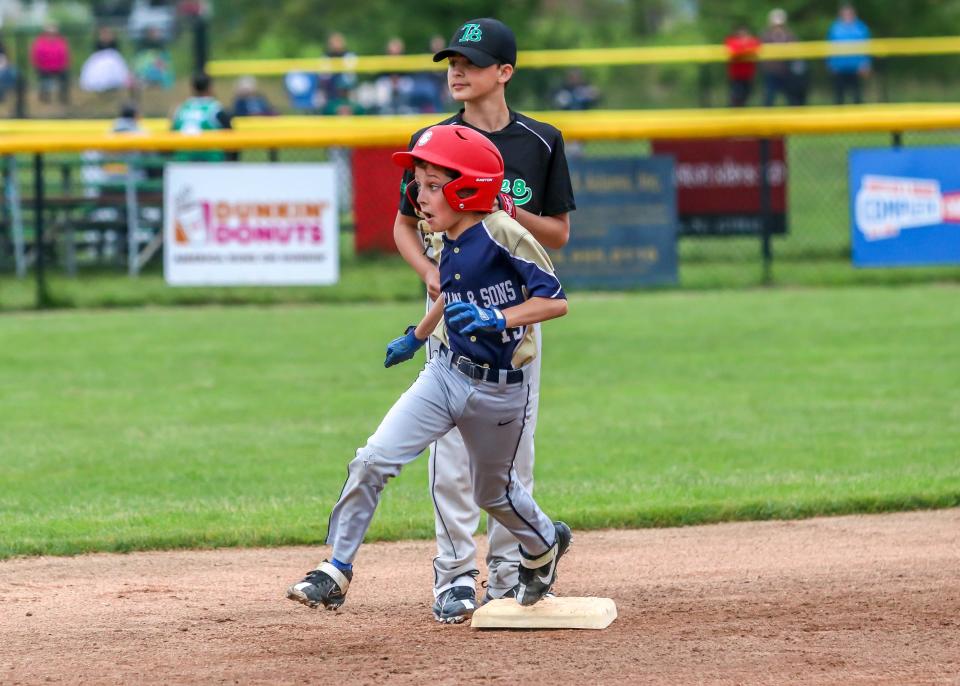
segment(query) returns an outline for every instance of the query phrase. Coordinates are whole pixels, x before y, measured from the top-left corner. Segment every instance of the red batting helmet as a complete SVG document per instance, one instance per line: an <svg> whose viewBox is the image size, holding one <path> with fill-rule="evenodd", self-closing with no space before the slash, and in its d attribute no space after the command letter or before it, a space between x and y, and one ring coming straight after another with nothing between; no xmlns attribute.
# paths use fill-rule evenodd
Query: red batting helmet
<svg viewBox="0 0 960 686"><path fill-rule="evenodd" d="M392 158L397 165L410 169L418 159L457 172L458 176L443 186L443 193L449 205L456 211L490 212L500 190L504 175L504 164L500 153L492 142L476 130L460 125L440 125L429 128L424 132L410 151L393 153Z"/></svg>

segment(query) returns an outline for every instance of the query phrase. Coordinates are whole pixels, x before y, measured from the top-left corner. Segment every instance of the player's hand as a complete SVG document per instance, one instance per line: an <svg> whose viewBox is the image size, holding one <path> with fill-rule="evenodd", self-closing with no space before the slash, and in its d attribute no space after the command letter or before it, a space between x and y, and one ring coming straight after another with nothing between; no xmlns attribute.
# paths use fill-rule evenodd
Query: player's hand
<svg viewBox="0 0 960 686"><path fill-rule="evenodd" d="M516 205L512 196L502 192L497 195L493 209L494 211L499 210L505 211L511 218L516 219L517 213Z"/></svg>
<svg viewBox="0 0 960 686"><path fill-rule="evenodd" d="M441 291L439 271L439 267L433 266L425 274L423 278L429 296L432 301L436 300L440 297Z"/></svg>
<svg viewBox="0 0 960 686"><path fill-rule="evenodd" d="M415 335L415 326L409 326L406 331L405 335L399 337L391 341L387 346L384 366L389 367L408 360L412 359L415 353L425 344L426 340L420 340Z"/></svg>
<svg viewBox="0 0 960 686"><path fill-rule="evenodd" d="M476 331L501 332L506 328L506 319L502 312L496 307L484 308L472 303L460 302L455 302L447 305L444 310L448 325L455 331L462 334L468 334Z"/></svg>

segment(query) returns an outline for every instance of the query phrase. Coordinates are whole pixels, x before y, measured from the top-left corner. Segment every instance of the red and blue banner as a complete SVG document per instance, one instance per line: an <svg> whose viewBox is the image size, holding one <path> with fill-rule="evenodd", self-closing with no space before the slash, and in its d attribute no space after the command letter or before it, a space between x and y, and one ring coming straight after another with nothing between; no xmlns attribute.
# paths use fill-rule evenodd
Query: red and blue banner
<svg viewBox="0 0 960 686"><path fill-rule="evenodd" d="M852 258L855 266L870 267L960 264L960 147L884 149L852 150L849 157L849 177L852 241Z"/></svg>

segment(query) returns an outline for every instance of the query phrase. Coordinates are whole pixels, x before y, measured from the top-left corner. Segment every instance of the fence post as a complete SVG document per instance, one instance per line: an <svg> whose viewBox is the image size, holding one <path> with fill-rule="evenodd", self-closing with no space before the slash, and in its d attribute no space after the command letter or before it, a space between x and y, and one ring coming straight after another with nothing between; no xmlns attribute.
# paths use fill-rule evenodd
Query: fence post
<svg viewBox="0 0 960 686"><path fill-rule="evenodd" d="M12 154L6 158L7 168L7 179L5 194L9 209L11 230L17 278L25 278L27 269L23 225L18 183L16 156Z"/></svg>
<svg viewBox="0 0 960 686"><path fill-rule="evenodd" d="M706 108L711 106L710 90L711 86L709 74L709 65L704 63L699 65L698 70L698 93L699 107Z"/></svg>
<svg viewBox="0 0 960 686"><path fill-rule="evenodd" d="M15 52L18 66L15 85L16 89L15 108L15 118L22 119L27 117L28 66L30 62L28 58L25 42L25 34L21 31L15 32Z"/></svg>
<svg viewBox="0 0 960 686"><path fill-rule="evenodd" d="M886 58L878 57L874 61L876 66L877 80L879 87L879 101L885 103L890 102L888 86Z"/></svg>
<svg viewBox="0 0 960 686"><path fill-rule="evenodd" d="M193 20L194 58L194 68L197 73L201 73L206 71L206 63L208 59L209 46L207 20L201 11Z"/></svg>
<svg viewBox="0 0 960 686"><path fill-rule="evenodd" d="M903 139L903 132L899 131L892 131L891 134L891 147L898 149L902 147Z"/></svg>
<svg viewBox="0 0 960 686"><path fill-rule="evenodd" d="M46 281L45 268L44 241L44 170L43 155L35 152L34 159L34 197L35 233L34 237L35 251L36 299L36 308L43 308L50 305L50 299Z"/></svg>
<svg viewBox="0 0 960 686"><path fill-rule="evenodd" d="M761 239L761 249L763 264L763 274L762 278L765 285L772 283L772 263L773 259L771 235L771 190L768 175L770 152L769 147L771 141L767 138L761 138L759 142L760 186Z"/></svg>
<svg viewBox="0 0 960 686"><path fill-rule="evenodd" d="M138 215L139 211L136 184L136 154L129 154L127 158L127 172L125 182L125 192L127 223L128 274L132 277L138 276L139 270Z"/></svg>

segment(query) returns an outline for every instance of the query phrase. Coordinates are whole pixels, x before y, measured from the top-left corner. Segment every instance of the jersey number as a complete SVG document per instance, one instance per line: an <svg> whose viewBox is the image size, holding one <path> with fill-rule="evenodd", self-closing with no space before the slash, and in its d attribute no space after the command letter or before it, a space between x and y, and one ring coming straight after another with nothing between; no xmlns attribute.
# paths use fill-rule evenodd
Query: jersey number
<svg viewBox="0 0 960 686"><path fill-rule="evenodd" d="M502 343L510 343L511 340L516 341L520 341L522 338L522 327L507 329L502 332Z"/></svg>

